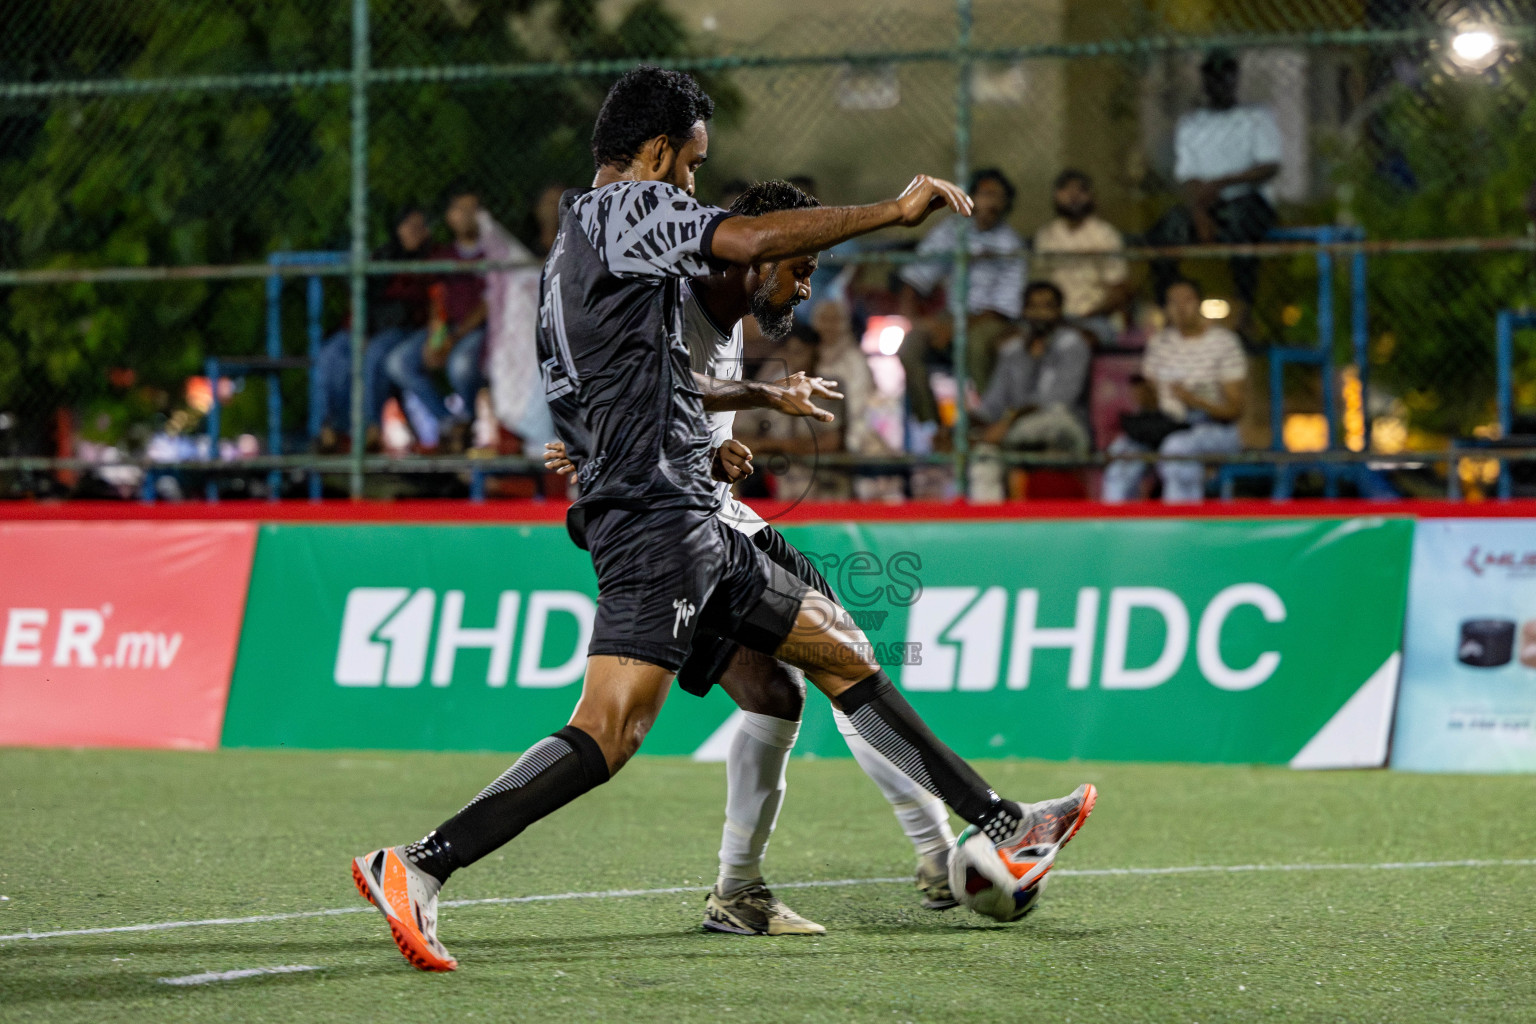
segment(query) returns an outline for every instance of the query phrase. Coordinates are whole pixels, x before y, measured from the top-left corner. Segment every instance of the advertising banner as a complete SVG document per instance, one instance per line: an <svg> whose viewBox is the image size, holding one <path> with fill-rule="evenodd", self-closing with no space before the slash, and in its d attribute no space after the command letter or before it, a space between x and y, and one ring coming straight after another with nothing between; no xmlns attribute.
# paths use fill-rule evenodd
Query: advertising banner
<svg viewBox="0 0 1536 1024"><path fill-rule="evenodd" d="M1314 768L1383 763L1397 675L1412 523L1364 517L1345 520L850 523L785 527L783 533L821 566L882 662L941 736L965 755L1289 763ZM269 526L262 528L224 736L226 745L519 750L563 724L575 703L596 603L591 564L557 526ZM718 692L703 700L674 692L644 748L649 753L719 757L730 735L732 704ZM799 752L846 756L823 699L811 696Z"/></svg>
<svg viewBox="0 0 1536 1024"><path fill-rule="evenodd" d="M255 525L242 523L51 523L0 524L0 745L117 746L207 749L218 745L254 548Z"/></svg>
<svg viewBox="0 0 1536 1024"><path fill-rule="evenodd" d="M1392 766L1409 770L1481 772L1536 771L1536 520L1424 520L1417 527L1412 564L1402 688L1393 743Z"/></svg>
<svg viewBox="0 0 1536 1024"><path fill-rule="evenodd" d="M223 739L226 746L265 746L520 750L563 725L576 705L595 611L596 581L587 553L573 546L563 526L311 526L263 525ZM731 714L731 702L718 692L705 702L677 691L645 744L647 753L690 754Z"/></svg>
<svg viewBox="0 0 1536 1024"><path fill-rule="evenodd" d="M1384 764L1397 676L1412 522L1361 517L1343 520L1220 521L1126 520L810 527L794 531L796 545L817 555L853 616L866 630L890 670L935 731L964 755L1169 761L1289 763L1299 767L1346 767ZM805 738L818 748L825 736L813 720Z"/></svg>

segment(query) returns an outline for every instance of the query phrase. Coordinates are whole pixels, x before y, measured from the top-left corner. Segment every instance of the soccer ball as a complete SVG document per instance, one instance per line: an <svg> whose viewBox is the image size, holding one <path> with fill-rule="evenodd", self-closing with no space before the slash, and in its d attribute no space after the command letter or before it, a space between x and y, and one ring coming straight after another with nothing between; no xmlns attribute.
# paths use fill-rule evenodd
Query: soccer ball
<svg viewBox="0 0 1536 1024"><path fill-rule="evenodd" d="M949 858L949 881L956 898L972 911L1005 923L1021 919L1037 907L1045 889L1049 876L1044 874L1054 860L1056 848L1045 846L1026 847L1013 852L1013 856L998 850L976 826L969 826L957 838Z"/></svg>

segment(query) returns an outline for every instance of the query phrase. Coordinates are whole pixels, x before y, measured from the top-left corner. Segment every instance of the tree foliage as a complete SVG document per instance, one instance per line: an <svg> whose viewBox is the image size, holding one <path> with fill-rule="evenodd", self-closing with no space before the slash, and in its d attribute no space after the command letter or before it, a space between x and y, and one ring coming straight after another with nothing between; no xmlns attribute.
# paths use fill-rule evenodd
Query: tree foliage
<svg viewBox="0 0 1536 1024"><path fill-rule="evenodd" d="M350 92L346 85L293 86L10 101L0 107L0 240L9 267L189 265L258 262L275 250L347 248L351 195ZM414 203L436 212L451 186L478 188L491 211L515 229L523 225L533 199L548 183L583 183L592 173L587 137L607 79L552 77L376 85L369 90L370 244L382 241L397 210ZM330 0L6 0L0 3L0 75L14 80L142 78L347 68L351 51L350 4ZM0 405L39 417L59 405L111 397L108 368L133 367L139 381L173 391L206 355L255 351L262 336L265 302L259 281L13 288L5 297L0 343ZM658 0L639 0L609 25L590 0L373 0L372 63L378 68L661 56L686 52L687 35Z"/></svg>
<svg viewBox="0 0 1536 1024"><path fill-rule="evenodd" d="M1349 170L1359 218L1372 238L1505 237L1526 233L1531 220L1522 206L1536 176L1536 69L1528 59L1477 76L1427 70L1417 81L1398 81L1389 87L1372 121L1370 135ZM1377 381L1405 399L1418 425L1438 432L1463 434L1492 418L1494 316L1500 308L1528 305L1536 296L1532 286L1536 265L1528 254L1383 255L1370 259L1372 329ZM1536 378L1536 358L1528 352L1516 378Z"/></svg>

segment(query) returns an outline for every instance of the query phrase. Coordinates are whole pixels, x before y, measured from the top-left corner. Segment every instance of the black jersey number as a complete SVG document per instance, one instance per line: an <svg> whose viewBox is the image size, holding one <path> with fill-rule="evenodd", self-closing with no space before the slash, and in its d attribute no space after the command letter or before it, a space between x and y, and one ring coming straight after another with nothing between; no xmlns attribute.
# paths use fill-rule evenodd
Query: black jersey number
<svg viewBox="0 0 1536 1024"><path fill-rule="evenodd" d="M580 377L569 345L560 289L561 275L556 273L547 282L540 308L540 327L554 337L556 350L555 357L544 362L546 399L551 400L575 391L579 387Z"/></svg>

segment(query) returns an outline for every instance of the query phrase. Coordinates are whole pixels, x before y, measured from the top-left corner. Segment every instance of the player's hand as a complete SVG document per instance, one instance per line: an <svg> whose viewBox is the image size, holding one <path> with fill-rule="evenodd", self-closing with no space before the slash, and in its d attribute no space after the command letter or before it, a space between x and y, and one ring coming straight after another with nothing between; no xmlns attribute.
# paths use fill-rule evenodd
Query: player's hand
<svg viewBox="0 0 1536 1024"><path fill-rule="evenodd" d="M751 450L744 444L733 438L727 440L714 451L711 468L711 474L714 479L729 483L734 483L750 475L753 471Z"/></svg>
<svg viewBox="0 0 1536 1024"><path fill-rule="evenodd" d="M972 200L965 191L953 183L926 175L917 175L896 201L901 217L900 223L905 226L918 226L932 212L947 207L964 216L970 216L973 209Z"/></svg>
<svg viewBox="0 0 1536 1024"><path fill-rule="evenodd" d="M818 397L836 400L844 397L842 393L836 390L837 382L817 377L811 377L800 371L775 383L780 392L772 396L771 408L788 415L813 418L823 422L832 422L835 418L833 413L814 404L811 398Z"/></svg>
<svg viewBox="0 0 1536 1024"><path fill-rule="evenodd" d="M560 475L567 475L575 471L575 467L573 463L567 456L566 450L563 442L559 441L546 442L544 459L546 470L552 471Z"/></svg>

